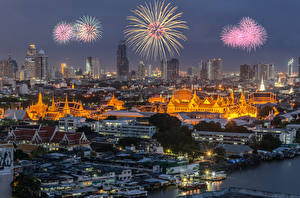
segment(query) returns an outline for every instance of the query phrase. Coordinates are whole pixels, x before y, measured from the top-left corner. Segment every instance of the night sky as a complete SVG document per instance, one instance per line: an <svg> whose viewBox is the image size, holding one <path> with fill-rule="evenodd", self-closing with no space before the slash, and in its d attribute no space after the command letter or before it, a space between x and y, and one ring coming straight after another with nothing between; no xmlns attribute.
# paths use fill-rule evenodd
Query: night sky
<svg viewBox="0 0 300 198"><path fill-rule="evenodd" d="M170 1L173 5L178 5L180 11L184 12L183 19L187 21L190 29L184 32L189 41L184 42L184 47L179 58L182 69L197 65L200 59L204 60L215 57L224 58L224 71L239 71L239 64L274 63L278 69L285 72L288 58L300 56L300 0L184 0ZM9 50L20 65L24 63L25 51L29 43L35 43L38 49L44 49L48 56L50 65L57 65L61 62L66 61L75 66L83 67L85 57L90 56L99 57L102 66L109 70L116 70L116 54L118 41L123 38L123 30L127 23L126 18L137 5L144 3L144 0L0 0L0 59L7 58ZM269 37L267 43L262 47L251 53L237 49L232 49L224 46L219 38L223 26L237 23L244 15L253 18L266 28ZM91 44L81 44L73 42L66 45L60 45L55 43L52 38L53 27L60 21L74 21L84 15L94 16L103 22L104 30L103 39ZM140 57L134 54L132 50L128 48L128 53L131 69L135 69Z"/></svg>

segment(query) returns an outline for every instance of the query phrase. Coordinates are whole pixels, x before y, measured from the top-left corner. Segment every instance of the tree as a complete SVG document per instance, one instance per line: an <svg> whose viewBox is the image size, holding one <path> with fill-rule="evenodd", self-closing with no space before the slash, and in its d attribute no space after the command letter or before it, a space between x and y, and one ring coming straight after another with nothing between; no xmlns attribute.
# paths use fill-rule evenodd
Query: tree
<svg viewBox="0 0 300 198"><path fill-rule="evenodd" d="M124 147L134 145L134 146L138 146L142 140L143 139L132 137L124 137L126 138L121 138L118 143L119 145L120 146L124 148Z"/></svg>
<svg viewBox="0 0 300 198"><path fill-rule="evenodd" d="M17 176L15 180L13 181L11 185L12 187L12 191L13 197L20 198L36 198L40 197L40 187L41 183L37 178L30 175L26 175L20 174L22 175Z"/></svg>
<svg viewBox="0 0 300 198"><path fill-rule="evenodd" d="M212 121L208 123L209 122L202 121L196 125L195 128L196 130L201 131L212 131L219 132L223 131L223 130L220 123L216 123Z"/></svg>
<svg viewBox="0 0 300 198"><path fill-rule="evenodd" d="M228 122L225 126L225 130L223 131L228 132L242 132L246 133L250 131L245 127L243 126L239 126L233 121Z"/></svg>
<svg viewBox="0 0 300 198"><path fill-rule="evenodd" d="M22 160L30 160L30 159L29 155L25 153L21 150L20 149L16 149L14 152L14 159L15 161Z"/></svg>
<svg viewBox="0 0 300 198"><path fill-rule="evenodd" d="M281 145L281 142L278 137L274 136L271 134L265 134L265 136L264 134L260 143L260 149L264 150L271 151L277 148Z"/></svg>

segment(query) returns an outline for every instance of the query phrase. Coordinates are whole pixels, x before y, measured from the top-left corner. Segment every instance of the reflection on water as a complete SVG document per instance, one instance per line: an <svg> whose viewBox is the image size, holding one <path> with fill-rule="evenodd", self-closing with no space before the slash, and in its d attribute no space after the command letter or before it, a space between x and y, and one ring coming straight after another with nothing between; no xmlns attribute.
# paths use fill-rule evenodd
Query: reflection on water
<svg viewBox="0 0 300 198"><path fill-rule="evenodd" d="M206 182L207 184L207 191L216 191L220 190L222 182L223 181L217 181L213 182Z"/></svg>

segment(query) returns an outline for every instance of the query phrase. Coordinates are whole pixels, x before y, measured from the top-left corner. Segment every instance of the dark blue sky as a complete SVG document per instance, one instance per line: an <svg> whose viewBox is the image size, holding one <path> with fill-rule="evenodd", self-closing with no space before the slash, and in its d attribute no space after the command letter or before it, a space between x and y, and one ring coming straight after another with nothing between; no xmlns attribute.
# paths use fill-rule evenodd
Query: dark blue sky
<svg viewBox="0 0 300 198"><path fill-rule="evenodd" d="M189 40L184 43L184 47L179 58L181 63L181 68L196 65L200 59L207 59L215 57L220 57L224 59L224 71L239 71L239 64L273 63L285 72L288 58L300 56L300 11L300 0L181 0L171 1L173 5L178 5L180 10L184 12L183 18L187 21L190 28L185 33ZM100 58L101 65L108 69L115 69L116 61L116 53L118 41L123 38L123 30L127 23L126 18L136 6L144 2L144 0L0 0L0 58L6 58L9 50L21 65L25 56L25 51L29 43L35 43L37 47L45 50L49 57L49 65L57 65L68 57L71 64L75 66L83 66L85 56L95 56ZM249 54L245 51L225 47L219 39L222 27L228 24L236 24L244 15L255 19L266 28L269 37L265 46ZM104 28L104 35L103 39L92 44L85 44L73 43L66 45L57 45L52 38L52 29L60 20L73 21L77 19L83 15L95 16L102 21ZM136 68L137 62L140 58L129 49L130 68Z"/></svg>

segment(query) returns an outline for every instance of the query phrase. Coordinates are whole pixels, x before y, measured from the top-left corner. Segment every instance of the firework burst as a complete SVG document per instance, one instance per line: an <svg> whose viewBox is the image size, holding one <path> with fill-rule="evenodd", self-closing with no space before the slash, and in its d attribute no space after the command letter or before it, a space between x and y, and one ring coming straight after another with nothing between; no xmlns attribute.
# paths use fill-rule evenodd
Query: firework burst
<svg viewBox="0 0 300 198"><path fill-rule="evenodd" d="M74 26L76 31L75 32L76 39L77 39L83 42L92 42L102 37L103 29L101 22L94 17L88 16L84 16L77 20L75 25Z"/></svg>
<svg viewBox="0 0 300 198"><path fill-rule="evenodd" d="M147 58L152 58L157 59L157 57L164 58L169 55L179 54L180 49L183 47L180 41L184 41L187 39L185 35L184 36L181 30L188 29L186 22L180 19L183 13L176 13L177 7L172 7L170 3L166 4L164 1L154 0L155 2L139 6L131 12L135 15L127 17L129 23L124 32L126 39L127 43L140 55Z"/></svg>
<svg viewBox="0 0 300 198"><path fill-rule="evenodd" d="M245 49L249 52L252 50L256 50L257 47L262 47L260 46L264 45L267 40L267 33L265 29L265 28L260 25L254 20L248 17L244 17L237 26L228 26L224 27L221 35L221 39L225 45L235 48L238 48Z"/></svg>
<svg viewBox="0 0 300 198"><path fill-rule="evenodd" d="M62 23L57 24L54 29L53 32L53 36L55 41L63 44L69 42L72 37L72 26L69 24L65 22L60 22Z"/></svg>

